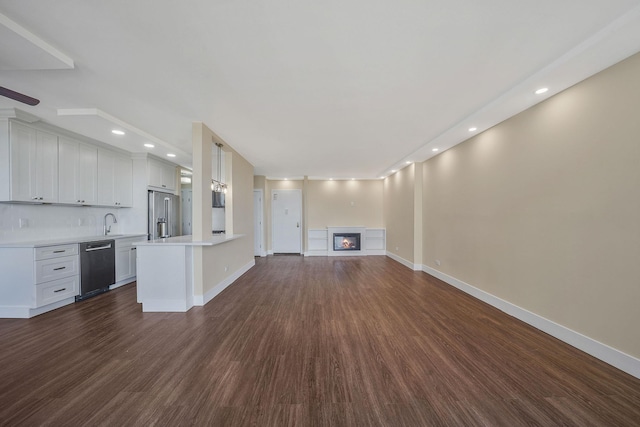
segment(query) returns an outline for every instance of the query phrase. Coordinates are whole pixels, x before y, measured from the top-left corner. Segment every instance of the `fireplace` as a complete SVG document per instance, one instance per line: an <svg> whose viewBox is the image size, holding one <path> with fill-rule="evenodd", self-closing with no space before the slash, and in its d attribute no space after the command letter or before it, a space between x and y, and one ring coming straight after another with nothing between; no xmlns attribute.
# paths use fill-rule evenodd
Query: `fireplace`
<svg viewBox="0 0 640 427"><path fill-rule="evenodd" d="M361 233L333 233L333 251L361 251Z"/></svg>

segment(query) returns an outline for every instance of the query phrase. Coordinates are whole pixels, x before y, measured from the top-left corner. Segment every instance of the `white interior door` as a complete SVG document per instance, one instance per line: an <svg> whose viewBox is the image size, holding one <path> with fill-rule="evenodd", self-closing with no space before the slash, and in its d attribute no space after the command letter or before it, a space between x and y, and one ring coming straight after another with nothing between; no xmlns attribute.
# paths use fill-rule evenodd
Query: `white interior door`
<svg viewBox="0 0 640 427"><path fill-rule="evenodd" d="M263 241L264 232L263 231L263 194L262 190L254 190L253 194L254 206L254 256L264 256Z"/></svg>
<svg viewBox="0 0 640 427"><path fill-rule="evenodd" d="M272 190L271 198L272 216L272 247L273 253L301 253L302 233L302 194L300 189L289 189L287 190Z"/></svg>

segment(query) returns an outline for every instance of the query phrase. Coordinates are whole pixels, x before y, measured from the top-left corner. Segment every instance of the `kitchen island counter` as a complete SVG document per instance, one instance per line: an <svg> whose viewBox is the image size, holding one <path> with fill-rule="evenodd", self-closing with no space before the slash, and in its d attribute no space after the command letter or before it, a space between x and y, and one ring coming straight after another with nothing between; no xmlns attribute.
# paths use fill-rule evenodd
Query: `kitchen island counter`
<svg viewBox="0 0 640 427"><path fill-rule="evenodd" d="M202 240L193 239L191 235L144 241L135 243L137 250L137 299L142 305L142 312L186 312L195 305L203 305L228 286L241 275L255 264L254 260L243 266L234 266L233 261L228 259L229 249L223 246L242 244L243 234L221 235L212 236ZM208 260L208 267L212 273L199 280L209 281L208 291L203 291L201 286L195 286L197 279L194 273L194 261L206 256Z"/></svg>
<svg viewBox="0 0 640 427"><path fill-rule="evenodd" d="M194 240L193 236L189 235L158 239L138 242L134 245L139 246L152 246L156 245L173 246L212 246L222 244L243 237L243 234L227 235L223 234L212 235L209 239L203 240Z"/></svg>

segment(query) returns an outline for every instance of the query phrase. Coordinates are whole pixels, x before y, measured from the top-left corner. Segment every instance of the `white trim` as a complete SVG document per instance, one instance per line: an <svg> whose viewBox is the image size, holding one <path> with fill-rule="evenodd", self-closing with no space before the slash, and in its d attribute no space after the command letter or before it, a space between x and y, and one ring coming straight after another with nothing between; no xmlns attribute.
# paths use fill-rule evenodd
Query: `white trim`
<svg viewBox="0 0 640 427"><path fill-rule="evenodd" d="M310 250L306 252L305 251L304 256L308 257L313 256L328 256L328 251L316 250Z"/></svg>
<svg viewBox="0 0 640 427"><path fill-rule="evenodd" d="M386 250L382 249L383 250L373 249L366 249L365 252L365 256L383 256L387 255L387 254Z"/></svg>
<svg viewBox="0 0 640 427"><path fill-rule="evenodd" d="M21 307L13 306L0 306L0 318L28 318L32 317L29 314L30 308L25 306Z"/></svg>
<svg viewBox="0 0 640 427"><path fill-rule="evenodd" d="M187 312L191 307L185 299L145 299L142 303L143 308L142 312Z"/></svg>
<svg viewBox="0 0 640 427"><path fill-rule="evenodd" d="M134 277L127 278L113 284L109 286L109 290L112 290L131 283L135 281L136 281L136 276L132 276Z"/></svg>
<svg viewBox="0 0 640 427"><path fill-rule="evenodd" d="M194 295L194 306L202 306L208 303L216 296L220 293L255 265L255 259L252 260L233 273L222 281L216 285L204 295Z"/></svg>
<svg viewBox="0 0 640 427"><path fill-rule="evenodd" d="M144 139L150 140L158 145L168 149L184 158L191 158L191 155L161 139L154 136L116 117L97 108L68 108L64 109L57 109L57 116L93 116L101 118L117 126L119 126L136 134ZM158 156L157 158L164 160Z"/></svg>
<svg viewBox="0 0 640 427"><path fill-rule="evenodd" d="M640 360L609 346L538 315L475 287L423 264L422 271L433 276L494 307L570 345L635 377L640 379Z"/></svg>
<svg viewBox="0 0 640 427"><path fill-rule="evenodd" d="M16 22L12 20L3 14L0 13L0 24L13 32L55 59L63 64L62 66L57 66L53 69L74 69L75 65L73 59L56 48L43 39L37 36ZM41 69L40 67L32 69L37 70Z"/></svg>
<svg viewBox="0 0 640 427"><path fill-rule="evenodd" d="M385 255L398 262L411 269L415 271L420 271L422 270L421 265L412 263L409 261L399 256L388 251L383 255Z"/></svg>
<svg viewBox="0 0 640 427"><path fill-rule="evenodd" d="M67 305L75 303L75 296L74 296L37 308L31 308L27 306L0 306L0 318L31 318Z"/></svg>

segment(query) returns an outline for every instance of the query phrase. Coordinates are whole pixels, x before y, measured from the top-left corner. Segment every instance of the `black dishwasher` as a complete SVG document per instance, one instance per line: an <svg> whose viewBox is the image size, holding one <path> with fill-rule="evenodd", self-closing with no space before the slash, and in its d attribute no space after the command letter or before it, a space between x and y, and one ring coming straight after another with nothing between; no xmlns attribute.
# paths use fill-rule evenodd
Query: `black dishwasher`
<svg viewBox="0 0 640 427"><path fill-rule="evenodd" d="M103 240L80 243L80 295L76 297L76 301L82 300L109 290L109 286L115 283L115 244L114 240Z"/></svg>

